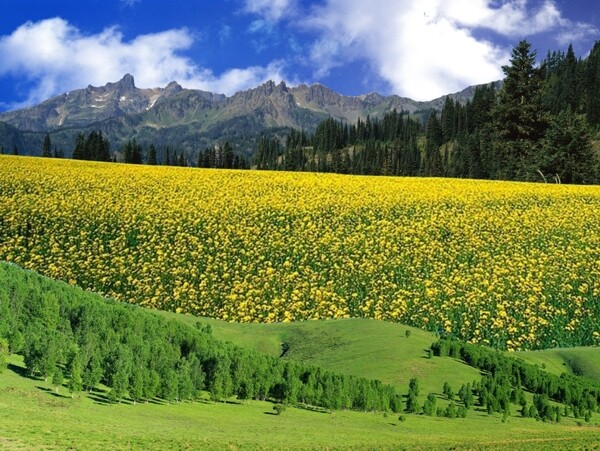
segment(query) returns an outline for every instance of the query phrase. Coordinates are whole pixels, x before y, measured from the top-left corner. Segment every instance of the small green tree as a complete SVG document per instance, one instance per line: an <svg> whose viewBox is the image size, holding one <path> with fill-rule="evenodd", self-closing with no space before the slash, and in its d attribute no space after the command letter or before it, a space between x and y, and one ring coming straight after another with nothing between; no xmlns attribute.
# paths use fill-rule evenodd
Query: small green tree
<svg viewBox="0 0 600 451"><path fill-rule="evenodd" d="M285 412L286 408L286 406L282 404L275 404L273 407L273 409L276 413L276 415L281 415L281 413Z"/></svg>
<svg viewBox="0 0 600 451"><path fill-rule="evenodd" d="M144 378L146 373L144 368L142 368L140 364L136 364L132 366L131 372L129 376L128 392L135 406L137 402L139 402L143 399L144 389L144 385L145 381Z"/></svg>
<svg viewBox="0 0 600 451"><path fill-rule="evenodd" d="M415 396L419 396L419 386L418 379L416 378L411 378L409 384L409 391L414 393Z"/></svg>
<svg viewBox="0 0 600 451"><path fill-rule="evenodd" d="M453 400L454 396L454 393L449 383L447 382L445 382L443 388L443 393L449 400Z"/></svg>
<svg viewBox="0 0 600 451"><path fill-rule="evenodd" d="M457 414L457 411L456 406L454 402L450 402L445 411L445 416L448 418L456 418Z"/></svg>
<svg viewBox="0 0 600 451"><path fill-rule="evenodd" d="M74 395L82 390L83 386L82 373L82 367L81 360L78 355L71 360L69 369L70 373L70 378L67 384L67 388L68 388L72 398L74 398Z"/></svg>
<svg viewBox="0 0 600 451"><path fill-rule="evenodd" d="M539 417L538 410L534 404L532 404L529 409L528 416L532 418L539 419Z"/></svg>
<svg viewBox="0 0 600 451"><path fill-rule="evenodd" d="M59 391L59 388L62 384L64 380L64 375L62 370L60 367L56 366L53 375L52 380L52 384L55 388L56 393L60 392Z"/></svg>
<svg viewBox="0 0 600 451"><path fill-rule="evenodd" d="M435 395L433 393L429 393L431 394L428 394L427 398L423 406L423 412L425 415L432 416L435 414L436 408L436 403L437 399Z"/></svg>
<svg viewBox="0 0 600 451"><path fill-rule="evenodd" d="M406 403L406 412L410 413L414 413L418 411L418 409L419 409L417 396L411 391L409 391L409 392Z"/></svg>

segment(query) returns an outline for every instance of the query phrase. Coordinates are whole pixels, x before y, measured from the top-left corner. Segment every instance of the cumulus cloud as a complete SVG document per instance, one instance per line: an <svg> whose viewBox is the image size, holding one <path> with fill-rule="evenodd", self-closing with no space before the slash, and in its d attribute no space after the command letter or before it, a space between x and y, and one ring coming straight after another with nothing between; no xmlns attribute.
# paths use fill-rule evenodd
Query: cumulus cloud
<svg viewBox="0 0 600 451"><path fill-rule="evenodd" d="M527 0L494 1L486 0L432 0L425 2L418 0L326 0L323 4L313 8L304 22L304 26L318 34L310 56L315 68L315 76L319 77L348 61L359 59L368 61L374 72L388 82L393 92L421 100L425 100L462 89L469 85L488 82L504 77L500 67L508 61L510 49L481 38L481 31L511 38L521 38L549 31L558 31L557 37L564 40L585 35L595 31L592 27L573 23L563 17L553 1L536 2L535 7Z"/></svg>
<svg viewBox="0 0 600 451"><path fill-rule="evenodd" d="M110 27L97 34L86 35L62 18L54 18L37 22L27 22L9 35L0 38L0 76L9 75L26 79L31 86L26 101L21 106L37 103L54 95L90 84L99 85L118 80L126 73L134 74L137 86L146 87L163 86L174 79L186 87L230 94L242 89L247 89L270 79L278 81L283 79L283 62L276 61L265 67L259 66L232 69L216 75L209 69L200 67L182 53L194 43L193 33L186 29L175 29L151 34L141 35L127 42L117 27Z"/></svg>

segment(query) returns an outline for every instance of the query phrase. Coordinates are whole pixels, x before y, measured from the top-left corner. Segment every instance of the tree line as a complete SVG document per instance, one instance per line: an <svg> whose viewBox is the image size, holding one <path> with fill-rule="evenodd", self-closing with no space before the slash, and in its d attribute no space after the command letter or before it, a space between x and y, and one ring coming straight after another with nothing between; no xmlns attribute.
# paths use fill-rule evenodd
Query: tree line
<svg viewBox="0 0 600 451"><path fill-rule="evenodd" d="M564 373L559 376L547 372L535 365L529 364L522 360L505 356L499 351L458 341L452 338L444 337L430 346L434 356L447 356L461 359L469 365L481 370L484 374L481 380L472 385L472 389L478 400L478 404L486 409L488 413L501 412L506 416L510 414L510 404L517 404L521 406L521 415L559 423L561 417L572 414L576 418L582 418L589 421L593 412L600 412L600 386L598 382L574 375ZM528 406L524 392L534 393L533 403ZM563 404L563 408L552 405L550 401Z"/></svg>
<svg viewBox="0 0 600 451"><path fill-rule="evenodd" d="M592 134L600 130L600 42L596 43L587 59L577 59L570 45L566 53L553 51L536 67L536 55L528 41L521 41L513 50L510 64L503 67L505 78L499 88L496 83L476 88L473 98L464 104L447 97L441 111L425 112L425 122L405 112L390 111L381 120L368 117L351 125L329 118L321 122L314 134L292 129L281 143L276 137L265 136L259 141L254 157L257 169L333 172L355 174L459 177L569 183L600 183L600 159L592 144Z"/></svg>
<svg viewBox="0 0 600 451"><path fill-rule="evenodd" d="M331 409L349 409L365 411L401 411L402 398L394 388L379 381L340 374L247 350L215 339L210 332L210 326L198 323L193 327L161 317L136 306L121 304L65 284L47 279L9 264L0 264L0 363L7 352L21 354L28 372L32 377L51 378L58 389L65 382L73 396L82 390L94 391L102 384L109 388L108 399L116 403L128 397L134 404L160 398L170 402L197 399L206 391L214 401L225 400L234 396L239 400L257 399L289 404L301 403Z"/></svg>
<svg viewBox="0 0 600 451"><path fill-rule="evenodd" d="M159 151L154 144L149 144L146 150L135 138L130 139L116 152L111 152L109 140L103 136L102 131L92 131L86 135L79 132L76 137L71 158L79 160L110 162L120 162L132 164L160 165L185 167L194 166L205 168L248 169L248 164L244 156L234 152L233 148L227 141L199 152L195 162L183 151L178 151L167 146ZM44 138L42 157L65 158L64 152L55 148L53 153L50 134L46 134ZM14 155L18 155L18 149L15 148Z"/></svg>

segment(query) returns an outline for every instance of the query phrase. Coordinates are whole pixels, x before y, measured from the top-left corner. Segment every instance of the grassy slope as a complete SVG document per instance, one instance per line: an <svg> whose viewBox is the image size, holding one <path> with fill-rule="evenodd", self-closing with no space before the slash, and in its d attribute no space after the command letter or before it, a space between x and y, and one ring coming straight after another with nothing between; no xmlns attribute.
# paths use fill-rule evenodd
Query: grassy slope
<svg viewBox="0 0 600 451"><path fill-rule="evenodd" d="M571 373L598 381L600 381L600 348L584 347L578 347L574 348L567 348L549 349L532 352L519 352L514 355L528 362L542 366L548 371L556 374L560 374L564 372Z"/></svg>
<svg viewBox="0 0 600 451"><path fill-rule="evenodd" d="M203 324L210 324L215 337L277 356L281 355L283 342L289 343L290 347L286 355L291 358L332 370L377 379L395 386L402 392L407 392L410 377L418 377L423 401L429 392L441 393L444 382L448 381L457 391L461 384L478 380L480 376L477 370L453 359L428 359L426 350L436 339L434 334L404 325L368 319L347 319L268 324L247 324L229 323L217 320L160 312L161 314L194 324L199 321ZM406 329L411 331L410 338L405 336Z"/></svg>
<svg viewBox="0 0 600 451"><path fill-rule="evenodd" d="M467 419L451 420L410 415L403 424L394 416L352 412L318 413L291 407L280 416L270 415L272 404L260 402L241 404L188 403L167 405L141 404L134 406L128 404L108 405L85 396L73 399L67 396L64 386L56 396L48 383L20 376L18 372L22 365L21 358L13 357L11 367L0 376L0 448L20 449L45 448L94 449L308 449L366 449L465 448L558 449L591 448L600 441L600 428L596 426L578 426L570 419L558 425L514 418L503 424L499 415L490 417L480 412L471 412Z"/></svg>
<svg viewBox="0 0 600 451"><path fill-rule="evenodd" d="M30 449L35 447L52 448L135 448L162 449L185 448L246 449L317 448L371 449L480 447L503 448L591 448L600 441L599 415L595 413L591 422L597 426L577 426L575 418L567 418L558 426L515 417L503 424L499 415L490 416L479 410L470 411L467 418L454 420L408 415L406 423L399 423L395 415L350 412L320 413L291 407L280 417L272 415L272 404L259 402L236 404L187 403L168 405L107 405L97 396L69 399L63 386L59 396L53 394L49 383L22 377L22 358L13 355L10 368L0 376L0 448ZM435 338L432 334L401 325L361 319L275 324L238 324L161 312L192 324L210 324L216 337L275 355L280 355L282 342L290 343L289 356L335 370L379 379L394 384L405 394L410 377L418 376L423 399L428 392L440 392L443 381L449 381L457 391L459 385L479 378L477 371L455 360L447 358L427 359L425 350ZM578 353L592 363L597 349L581 349ZM553 357L542 360L550 370L558 370ZM543 353L527 353L524 357L543 356ZM407 329L412 331L410 337L404 336Z"/></svg>
<svg viewBox="0 0 600 451"><path fill-rule="evenodd" d="M418 377L422 392L440 392L444 382L447 381L457 390L461 384L479 379L479 373L474 369L454 359L427 359L426 349L437 339L434 334L400 324L366 319L351 319L269 324L249 324L229 323L218 320L164 312L158 314L193 324L197 323L210 324L214 335L218 338L273 355L280 355L282 342L291 342L289 357L329 369L378 379L396 386L402 392L407 391L409 378ZM600 348L587 347L508 353L512 356L540 366L544 365L547 371L557 374L565 372L600 380ZM405 330L411 330L410 338L405 337Z"/></svg>

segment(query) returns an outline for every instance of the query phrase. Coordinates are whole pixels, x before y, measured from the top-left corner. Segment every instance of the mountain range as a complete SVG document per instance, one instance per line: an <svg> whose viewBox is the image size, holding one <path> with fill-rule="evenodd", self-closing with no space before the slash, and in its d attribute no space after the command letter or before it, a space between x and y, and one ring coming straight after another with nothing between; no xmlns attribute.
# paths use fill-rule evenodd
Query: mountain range
<svg viewBox="0 0 600 451"><path fill-rule="evenodd" d="M134 77L127 73L120 81L99 87L90 86L59 95L34 106L0 114L0 145L8 152L16 146L21 154L40 155L44 136L49 133L53 145L70 155L77 134L101 130L114 151L133 137L143 146L152 143L159 147L171 146L192 153L227 139L240 153L252 154L259 137L266 132L278 133L290 127L312 132L323 119L329 117L352 124L359 118L380 116L394 109L412 114L426 113L433 109L441 110L446 96L425 102L421 102L395 95L385 96L375 93L358 96L344 96L320 84L288 86L283 82L277 84L269 81L253 89L238 92L230 97L200 90L184 89L175 80L163 88L142 89L135 86ZM472 98L476 87L470 87L460 92L449 95L460 103Z"/></svg>

